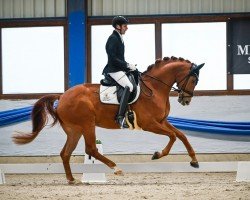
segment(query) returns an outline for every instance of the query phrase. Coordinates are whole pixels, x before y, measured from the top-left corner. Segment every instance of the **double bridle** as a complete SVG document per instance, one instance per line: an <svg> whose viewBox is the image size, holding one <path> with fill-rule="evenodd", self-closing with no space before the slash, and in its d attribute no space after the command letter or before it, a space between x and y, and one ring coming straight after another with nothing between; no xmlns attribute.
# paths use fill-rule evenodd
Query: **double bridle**
<svg viewBox="0 0 250 200"><path fill-rule="evenodd" d="M158 78L147 74L146 73L142 73L142 74L155 80L167 86L172 89L174 90L172 91L177 91L179 95L179 98L193 97L193 92L186 90L187 83L191 76L194 76L196 79L196 86L197 84L199 79L198 77L198 73L191 70L196 67L196 65L192 63L192 65L190 69L190 71L182 80L177 83L177 86L178 88L171 86ZM142 79L143 78L140 78L141 82L149 89L147 85L146 85ZM179 87L180 83L184 82L182 81L185 81L181 87L179 90ZM184 95L185 93L189 95L190 96L186 96Z"/></svg>

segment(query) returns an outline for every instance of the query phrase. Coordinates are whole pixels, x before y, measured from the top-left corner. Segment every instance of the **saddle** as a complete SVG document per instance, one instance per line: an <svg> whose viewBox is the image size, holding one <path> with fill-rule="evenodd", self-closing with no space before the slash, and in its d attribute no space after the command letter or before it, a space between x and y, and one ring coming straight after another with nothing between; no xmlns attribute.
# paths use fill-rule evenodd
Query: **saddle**
<svg viewBox="0 0 250 200"><path fill-rule="evenodd" d="M100 89L100 99L102 103L111 104L119 104L124 88L117 83L112 77L107 74L104 75L105 78L100 81L101 84ZM133 90L130 95L129 100L129 104L131 104L135 102L138 98L140 93L139 78L139 74L138 70L133 71L127 72L127 75L130 81L133 85Z"/></svg>

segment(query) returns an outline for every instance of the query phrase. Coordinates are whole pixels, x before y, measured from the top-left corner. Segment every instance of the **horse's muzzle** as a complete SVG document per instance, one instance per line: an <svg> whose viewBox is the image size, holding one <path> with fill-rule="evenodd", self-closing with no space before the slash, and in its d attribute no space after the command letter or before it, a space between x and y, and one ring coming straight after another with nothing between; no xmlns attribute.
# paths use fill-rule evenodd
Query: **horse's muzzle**
<svg viewBox="0 0 250 200"><path fill-rule="evenodd" d="M178 102L184 106L187 105L189 105L191 101L191 97L189 96L179 95L178 100Z"/></svg>

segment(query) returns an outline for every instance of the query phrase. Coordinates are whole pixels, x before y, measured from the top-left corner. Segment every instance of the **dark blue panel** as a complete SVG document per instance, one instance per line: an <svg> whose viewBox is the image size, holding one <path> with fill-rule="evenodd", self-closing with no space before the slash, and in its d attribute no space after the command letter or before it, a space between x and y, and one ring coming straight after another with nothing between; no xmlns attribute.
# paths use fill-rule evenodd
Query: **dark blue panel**
<svg viewBox="0 0 250 200"><path fill-rule="evenodd" d="M229 55L229 61L231 61L231 63L229 63L229 68L228 72L231 74L250 74L250 36L249 38L250 32L250 20L229 20L228 25L230 30L229 33L230 33L228 38L229 42L228 49Z"/></svg>
<svg viewBox="0 0 250 200"><path fill-rule="evenodd" d="M68 55L69 61L69 87L72 87L78 84L83 84L86 80L86 38L86 17L85 6L82 6L86 3L85 2L84 0L79 1L74 1L70 0L69 2L68 19L68 42L69 52L68 50L69 56ZM75 5L77 4L78 6Z"/></svg>

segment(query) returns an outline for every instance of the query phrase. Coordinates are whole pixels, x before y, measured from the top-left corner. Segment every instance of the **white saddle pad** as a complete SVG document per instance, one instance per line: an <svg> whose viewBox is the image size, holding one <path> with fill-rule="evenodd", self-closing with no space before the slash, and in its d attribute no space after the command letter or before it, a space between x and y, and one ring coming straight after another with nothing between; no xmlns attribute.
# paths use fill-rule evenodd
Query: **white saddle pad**
<svg viewBox="0 0 250 200"><path fill-rule="evenodd" d="M115 104L119 105L119 103L117 97L116 86L114 86L110 87L101 85L100 88L100 100L102 103L111 104ZM140 93L140 88L141 87L137 86L137 92L136 96L132 102L129 102L129 104L131 104L135 102L138 98Z"/></svg>

